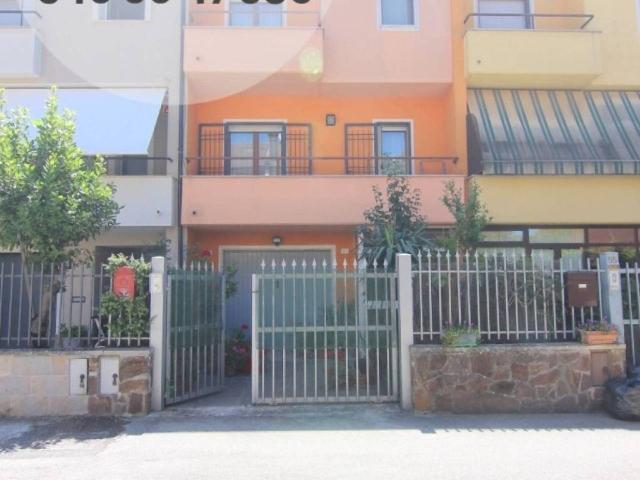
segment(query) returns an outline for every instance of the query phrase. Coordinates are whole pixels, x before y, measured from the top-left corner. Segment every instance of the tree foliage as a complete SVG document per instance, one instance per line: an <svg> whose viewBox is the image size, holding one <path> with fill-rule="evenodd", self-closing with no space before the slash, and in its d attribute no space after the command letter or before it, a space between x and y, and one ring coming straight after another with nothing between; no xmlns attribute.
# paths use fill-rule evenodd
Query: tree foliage
<svg viewBox="0 0 640 480"><path fill-rule="evenodd" d="M453 181L447 182L444 195L442 201L453 217L455 221L453 228L449 231L448 235L441 239L441 245L451 250L468 251L473 249L482 239L484 230L491 220L488 210L481 200L481 190L475 181L471 180L468 184L466 199L463 189L458 189Z"/></svg>
<svg viewBox="0 0 640 480"><path fill-rule="evenodd" d="M79 245L83 242L91 239L115 225L119 207L113 199L114 187L104 182L105 166L103 161L87 162L82 152L75 143L75 122L72 112L59 113L55 88L47 100L45 114L41 119L33 120L26 109L17 109L6 113L1 90L0 98L0 244L3 248L19 250L25 260L52 262L61 262L76 258L81 252Z"/></svg>
<svg viewBox="0 0 640 480"><path fill-rule="evenodd" d="M411 188L405 176L390 175L387 179L385 195L376 185L373 189L374 197L374 206L364 213L366 223L358 228L363 244L362 259L366 260L369 264L374 263L380 264L386 261L390 266L394 265L396 253L406 253L416 255L420 249L430 246L430 242L427 232L427 222L421 213L421 195L419 190Z"/></svg>

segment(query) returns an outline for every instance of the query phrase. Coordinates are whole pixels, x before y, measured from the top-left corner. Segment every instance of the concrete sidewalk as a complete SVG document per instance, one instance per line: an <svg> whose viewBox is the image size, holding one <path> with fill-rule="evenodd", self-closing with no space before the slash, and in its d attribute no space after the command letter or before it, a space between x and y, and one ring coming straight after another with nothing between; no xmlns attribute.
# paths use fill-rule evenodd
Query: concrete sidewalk
<svg viewBox="0 0 640 480"><path fill-rule="evenodd" d="M610 478L635 480L640 477L640 425L618 422L602 414L586 415L498 416L421 416L404 413L395 407L350 406L346 407L225 408L202 409L183 407L144 418L127 420L103 418L40 419L36 421L0 420L0 478L5 479L188 479L367 479L471 479L566 480Z"/></svg>

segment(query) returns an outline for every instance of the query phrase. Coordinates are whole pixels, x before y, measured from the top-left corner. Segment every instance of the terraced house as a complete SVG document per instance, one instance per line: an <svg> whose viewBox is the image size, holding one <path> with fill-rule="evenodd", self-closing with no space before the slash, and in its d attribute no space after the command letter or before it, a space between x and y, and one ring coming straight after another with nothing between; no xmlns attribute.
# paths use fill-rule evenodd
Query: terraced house
<svg viewBox="0 0 640 480"><path fill-rule="evenodd" d="M290 1L277 6L261 2L253 5L233 0L217 5L191 5L184 33L184 67L188 100L187 149L181 213L189 245L198 253L212 257L218 265L238 267L239 292L227 305L230 328L250 319L250 276L260 269L261 260L288 259L351 262L357 253L355 227L363 221L363 212L373 205L372 186L383 186L386 174L393 169L410 176L411 185L422 190L424 213L433 227L448 226L452 220L440 200L445 182L452 180L462 187L467 172L465 127L464 78L455 83L451 2L440 0L311 1L302 6Z"/></svg>
<svg viewBox="0 0 640 480"><path fill-rule="evenodd" d="M127 2L111 2L107 4L58 2L50 5L34 0L0 0L0 87L4 88L8 109L27 106L33 118L41 117L51 86L57 86L60 107L75 111L77 127L76 142L88 157L100 155L106 159L109 175L104 179L117 187L115 199L123 208L118 218L119 225L86 247L94 253L100 263L114 251L139 255L143 252L162 251L167 244L169 256L177 258L178 244L177 185L178 165L181 2L160 5L150 2L131 4ZM13 253L6 253L5 260L12 258Z"/></svg>
<svg viewBox="0 0 640 480"><path fill-rule="evenodd" d="M480 185L494 221L493 229L486 236L487 246L539 252L549 259L584 257L593 258L602 250L618 250L623 260L634 260L638 251L638 209L640 202L640 3L634 0L605 1L599 0L477 0L456 2L457 10L454 21L455 41L463 51L464 74L467 84L468 109L469 173Z"/></svg>

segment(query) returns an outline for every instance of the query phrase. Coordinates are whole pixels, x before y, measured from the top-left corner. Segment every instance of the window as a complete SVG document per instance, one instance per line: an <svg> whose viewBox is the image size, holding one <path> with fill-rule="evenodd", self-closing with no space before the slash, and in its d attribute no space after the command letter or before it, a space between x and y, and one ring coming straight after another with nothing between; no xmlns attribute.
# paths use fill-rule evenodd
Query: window
<svg viewBox="0 0 640 480"><path fill-rule="evenodd" d="M580 244L585 242L584 229L529 229L529 237L530 243L535 244Z"/></svg>
<svg viewBox="0 0 640 480"><path fill-rule="evenodd" d="M226 169L230 175L281 175L283 165L283 154L284 126L280 124L232 124L228 126L227 143L227 150L229 154L228 163Z"/></svg>
<svg viewBox="0 0 640 480"><path fill-rule="evenodd" d="M410 125L405 123L378 123L376 128L377 156L379 160L378 173L383 174L395 173L400 174L411 174Z"/></svg>
<svg viewBox="0 0 640 480"><path fill-rule="evenodd" d="M277 5L263 2L259 2L255 4L247 4L238 0L231 0L229 11L229 25L241 27L278 27L284 25L282 4Z"/></svg>
<svg viewBox="0 0 640 480"><path fill-rule="evenodd" d="M22 9L17 0L0 0L0 28L5 27L10 27L21 26L27 23L25 15L22 13Z"/></svg>
<svg viewBox="0 0 640 480"><path fill-rule="evenodd" d="M500 230L498 231L485 231L483 234L483 242L493 242L497 243L512 242L522 242L524 237L524 232L520 230L508 231L504 231Z"/></svg>
<svg viewBox="0 0 640 480"><path fill-rule="evenodd" d="M139 3L131 3L127 0L110 0L105 4L98 6L99 10L98 18L101 20L145 20L147 17L147 5L145 0Z"/></svg>
<svg viewBox="0 0 640 480"><path fill-rule="evenodd" d="M380 22L382 26L412 26L416 25L416 9L415 0L380 0Z"/></svg>
<svg viewBox="0 0 640 480"><path fill-rule="evenodd" d="M480 28L493 29L525 29L532 28L532 21L525 15L531 13L530 0L477 0L477 13L487 15L478 17L478 25ZM500 16L499 14L517 15L515 16Z"/></svg>

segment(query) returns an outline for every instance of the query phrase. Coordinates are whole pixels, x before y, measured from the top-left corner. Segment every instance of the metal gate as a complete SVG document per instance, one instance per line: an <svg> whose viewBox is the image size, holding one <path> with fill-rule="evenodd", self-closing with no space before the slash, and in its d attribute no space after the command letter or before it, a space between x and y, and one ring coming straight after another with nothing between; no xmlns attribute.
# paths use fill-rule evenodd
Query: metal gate
<svg viewBox="0 0 640 480"><path fill-rule="evenodd" d="M637 264L628 264L621 269L621 276L623 312L623 316L625 328L625 336L627 347L627 359L630 366L640 367L640 266Z"/></svg>
<svg viewBox="0 0 640 480"><path fill-rule="evenodd" d="M166 405L178 403L221 391L224 383L224 326L225 280L222 274L215 271L212 265L202 263L168 271L167 291L167 301L168 321L166 333L165 388L164 399Z"/></svg>
<svg viewBox="0 0 640 480"><path fill-rule="evenodd" d="M252 327L252 399L254 404L377 402L398 401L398 372L396 274L384 268L365 269L357 265L347 266L346 262L340 267L314 261L286 262L263 264L261 273L253 276Z"/></svg>

